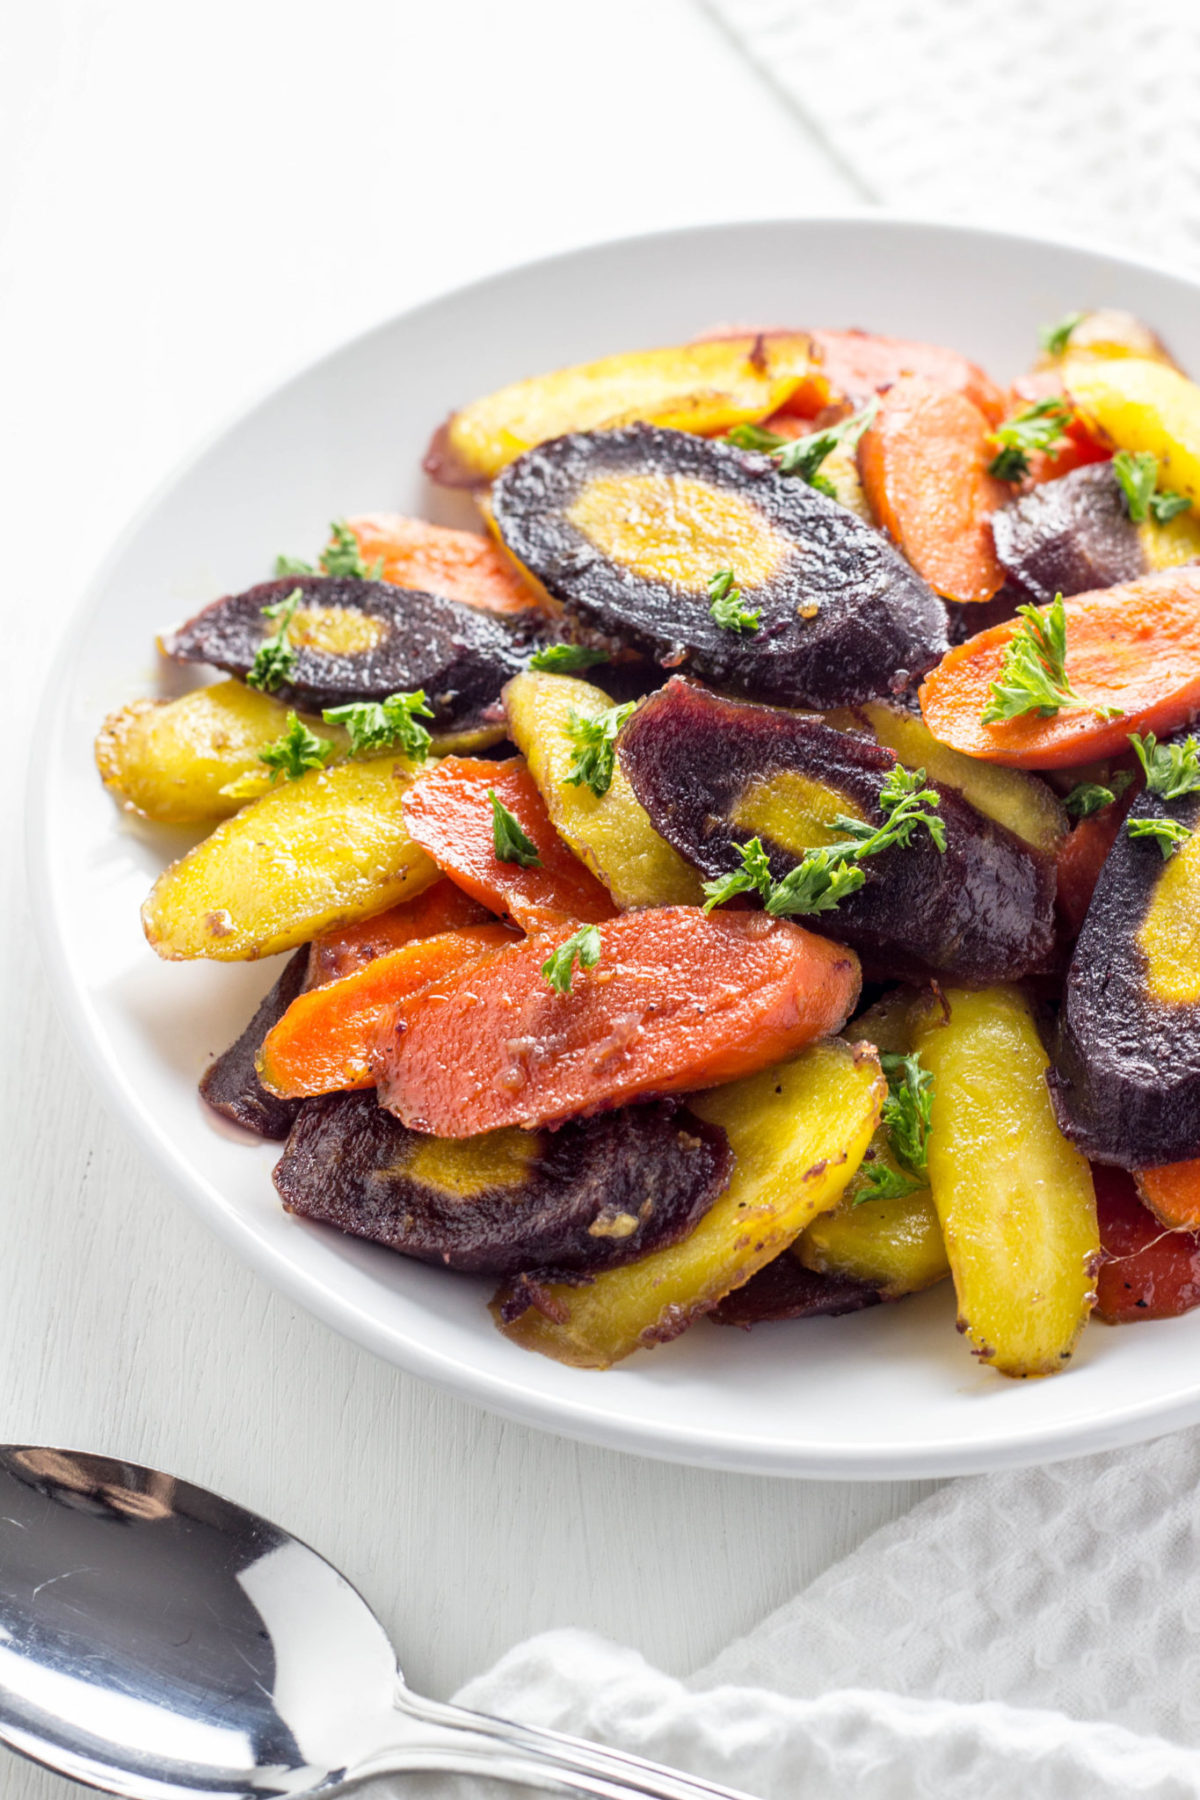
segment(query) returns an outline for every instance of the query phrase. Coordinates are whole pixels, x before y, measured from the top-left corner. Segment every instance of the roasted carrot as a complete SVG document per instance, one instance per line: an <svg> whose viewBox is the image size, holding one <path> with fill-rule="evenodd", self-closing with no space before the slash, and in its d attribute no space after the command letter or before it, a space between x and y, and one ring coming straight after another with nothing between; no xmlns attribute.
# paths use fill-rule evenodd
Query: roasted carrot
<svg viewBox="0 0 1200 1800"><path fill-rule="evenodd" d="M920 700L926 724L939 740L975 758L1026 768L1073 767L1126 751L1129 733L1151 730L1162 738L1186 723L1200 704L1200 566L1184 565L1066 600L1066 672L1069 683L1087 704L1067 706L1048 718L1035 711L996 723L981 722L991 687L1000 674L1006 649L1022 620L1006 621L951 649L922 685ZM1105 720L1091 706L1119 706L1122 716Z"/></svg>
<svg viewBox="0 0 1200 1800"><path fill-rule="evenodd" d="M528 932L546 931L568 922L597 922L614 917L616 910L606 889L559 837L539 791L522 756L499 762L448 756L412 785L405 817L410 834L455 884L496 913L506 915ZM501 859L496 850L496 817L491 798L492 793L535 848L537 863Z"/></svg>
<svg viewBox="0 0 1200 1800"><path fill-rule="evenodd" d="M874 393L884 392L906 377L921 377L944 389L965 395L993 426L1004 416L1005 396L983 370L956 351L944 347L856 331L815 330L810 334L820 359L820 369L827 378L834 396L858 408ZM801 389L784 407L785 411L801 411L807 397Z"/></svg>
<svg viewBox="0 0 1200 1800"><path fill-rule="evenodd" d="M1094 436L1081 416L1075 415L1063 429L1063 440L1053 452L1035 451L1029 455L1028 485L1033 485L1064 476L1076 468L1094 462L1112 460L1113 447ZM1006 418L1017 414L1043 398L1066 396L1061 371L1058 367L1033 370L1014 381L1004 410Z"/></svg>
<svg viewBox="0 0 1200 1800"><path fill-rule="evenodd" d="M382 579L403 587L436 593L489 612L511 615L543 608L537 592L523 581L516 568L491 539L473 532L442 527L396 514L377 513L358 516L348 521L369 568L382 559Z"/></svg>
<svg viewBox="0 0 1200 1800"><path fill-rule="evenodd" d="M1057 905L1064 924L1071 937L1077 936L1081 929L1103 865L1116 840L1133 801L1140 789L1140 783L1135 783L1120 798L1096 814L1079 820L1061 844L1057 853Z"/></svg>
<svg viewBox="0 0 1200 1800"><path fill-rule="evenodd" d="M1102 1248L1102 1261L1097 1282L1096 1316L1110 1324L1179 1316L1200 1304L1200 1239L1188 1231L1167 1229L1140 1203L1131 1175L1114 1167L1092 1165Z"/></svg>
<svg viewBox="0 0 1200 1800"><path fill-rule="evenodd" d="M989 601L1004 583L1004 572L996 556L989 522L990 514L1008 498L1008 489L987 472L992 450L987 419L965 395L916 377L900 380L883 397L874 421L859 443L859 472L875 517L887 528L911 564L945 598L965 604Z"/></svg>
<svg viewBox="0 0 1200 1800"><path fill-rule="evenodd" d="M394 1003L449 975L473 968L515 941L509 929L496 924L461 928L411 942L368 963L357 972L299 995L265 1039L256 1064L261 1082L274 1095L295 1098L373 1085L371 1060L381 1028L389 1020Z"/></svg>
<svg viewBox="0 0 1200 1800"><path fill-rule="evenodd" d="M1200 1159L1138 1170L1135 1179L1138 1192L1143 1203L1164 1226L1200 1232Z"/></svg>
<svg viewBox="0 0 1200 1800"><path fill-rule="evenodd" d="M456 978L397 1005L394 1032L382 1042L377 1068L381 1101L413 1129L447 1137L471 1136L505 1125L548 1125L643 1098L702 1088L760 1070L841 1026L860 988L860 970L854 954L793 924L755 913L705 915L698 907L665 907L630 913L594 928L600 955L586 969L577 966L569 992L554 991L543 974L543 964L568 938L564 929L506 951Z"/></svg>
<svg viewBox="0 0 1200 1800"><path fill-rule="evenodd" d="M368 963L415 940L427 938L462 927L491 922L492 913L449 880L442 879L409 902L403 903L354 925L325 933L312 940L305 986L311 989L355 972Z"/></svg>

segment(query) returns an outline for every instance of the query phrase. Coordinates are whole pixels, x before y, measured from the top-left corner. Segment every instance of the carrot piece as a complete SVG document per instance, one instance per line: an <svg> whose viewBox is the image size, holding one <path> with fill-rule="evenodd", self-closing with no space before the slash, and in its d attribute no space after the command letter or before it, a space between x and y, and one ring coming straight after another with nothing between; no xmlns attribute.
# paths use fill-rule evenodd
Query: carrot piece
<svg viewBox="0 0 1200 1800"><path fill-rule="evenodd" d="M921 686L920 700L925 722L936 738L969 755L1009 766L1038 769L1076 766L1126 751L1128 734L1153 729L1161 738L1187 723L1200 702L1200 566L1184 565L1066 600L1066 667L1069 684L1089 702L1124 708L1122 717L1105 720L1087 706L1067 706L1048 719L1034 712L992 724L981 722L991 686L999 677L1007 646L1022 620L1001 623L952 648Z"/></svg>
<svg viewBox="0 0 1200 1800"><path fill-rule="evenodd" d="M908 376L920 377L944 389L963 394L993 426L1005 415L1005 395L983 370L956 351L945 347L856 331L815 330L810 334L820 359L820 370L828 379L833 395L859 407L874 393L881 393ZM798 411L805 397L801 392L785 404L784 411Z"/></svg>
<svg viewBox="0 0 1200 1800"><path fill-rule="evenodd" d="M358 516L348 521L369 568L382 558L382 579L400 586L435 593L492 613L511 615L543 608L537 592L522 579L513 565L491 539L473 532L442 527L396 514L377 513Z"/></svg>
<svg viewBox="0 0 1200 1800"><path fill-rule="evenodd" d="M610 894L561 839L523 757L500 762L449 756L416 781L406 799L405 821L411 835L452 881L496 913L505 914L528 932L546 931L568 922L598 922L616 916ZM530 866L499 859L495 850L491 791L515 819L537 850L541 864Z"/></svg>
<svg viewBox="0 0 1200 1800"><path fill-rule="evenodd" d="M372 960L355 973L300 994L265 1038L257 1060L259 1078L271 1094L292 1099L373 1085L371 1061L381 1029L388 1021L395 1002L449 975L477 965L515 941L509 929L496 924L458 929L412 942Z"/></svg>
<svg viewBox="0 0 1200 1800"><path fill-rule="evenodd" d="M1135 1171L1135 1181L1141 1200L1162 1224L1170 1228L1180 1227L1200 1233L1200 1159Z"/></svg>
<svg viewBox="0 0 1200 1800"><path fill-rule="evenodd" d="M457 928L491 922L492 914L455 884L443 878L414 899L353 925L321 934L311 943L305 987L313 988L353 973L368 963L415 940L429 938Z"/></svg>
<svg viewBox="0 0 1200 1800"><path fill-rule="evenodd" d="M568 935L562 930L524 943L438 987L398 1003L393 1036L383 1038L377 1067L381 1101L413 1129L448 1137L470 1136L505 1125L539 1126L657 1095L702 1088L756 1072L840 1027L859 992L861 976L855 954L796 925L758 913L705 915L698 907L667 907L626 914L597 927L601 953L594 967L576 969L569 993L552 991L541 966Z"/></svg>
<svg viewBox="0 0 1200 1800"><path fill-rule="evenodd" d="M1116 841L1129 810L1142 785L1134 782L1121 798L1098 813L1079 820L1062 843L1057 854L1057 906L1071 936L1079 935L1103 865Z"/></svg>
<svg viewBox="0 0 1200 1800"><path fill-rule="evenodd" d="M1200 1239L1188 1231L1165 1229L1138 1199L1133 1180L1127 1172L1112 1167L1092 1165L1103 1255L1097 1282L1096 1316L1110 1324L1175 1317L1200 1305Z"/></svg>
<svg viewBox="0 0 1200 1800"><path fill-rule="evenodd" d="M1083 419L1076 414L1063 431L1065 442L1053 453L1037 451L1030 454L1027 486L1058 478L1090 463L1112 460L1113 446L1094 436ZM1019 413L1038 401L1052 396L1066 397L1060 368L1033 370L1013 381L1005 411L1006 418Z"/></svg>
<svg viewBox="0 0 1200 1800"><path fill-rule="evenodd" d="M914 568L944 597L957 602L978 603L990 600L1004 583L1004 572L996 556L989 522L990 514L1010 496L1006 487L987 472L992 455L987 417L965 395L914 376L897 382L882 398L875 420L860 442L858 454L860 477L875 516L888 530Z"/></svg>

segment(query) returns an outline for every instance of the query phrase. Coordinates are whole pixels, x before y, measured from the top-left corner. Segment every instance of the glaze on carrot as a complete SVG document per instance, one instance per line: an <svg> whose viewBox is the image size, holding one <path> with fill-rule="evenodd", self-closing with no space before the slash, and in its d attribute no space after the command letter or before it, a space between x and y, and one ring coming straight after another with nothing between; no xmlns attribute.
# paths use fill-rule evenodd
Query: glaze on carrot
<svg viewBox="0 0 1200 1800"><path fill-rule="evenodd" d="M569 993L554 992L541 972L544 961L569 936L565 929L524 943L397 1005L393 1033L383 1039L377 1066L381 1101L413 1129L447 1137L470 1136L507 1125L540 1126L656 1095L699 1089L758 1071L841 1027L859 993L860 969L854 954L791 923L755 913L705 915L698 907L665 907L630 913L597 927L601 954L593 967L576 969Z"/></svg>
<svg viewBox="0 0 1200 1800"><path fill-rule="evenodd" d="M1200 1240L1190 1232L1166 1229L1139 1201L1133 1180L1124 1170L1093 1164L1102 1253L1102 1260L1097 1282L1096 1316L1111 1324L1175 1317L1200 1305Z"/></svg>
<svg viewBox="0 0 1200 1800"><path fill-rule="evenodd" d="M442 527L396 514L378 513L358 516L348 521L369 568L382 559L382 579L400 586L445 596L488 612L510 615L543 609L536 591L524 582L511 562L490 538L468 531Z"/></svg>
<svg viewBox="0 0 1200 1800"><path fill-rule="evenodd" d="M470 969L515 941L509 929L498 924L462 928L407 944L372 961L353 974L299 995L265 1039L257 1061L259 1078L268 1091L280 1097L297 1098L369 1086L374 1082L371 1061L380 1032L396 1002L452 975Z"/></svg>
<svg viewBox="0 0 1200 1800"><path fill-rule="evenodd" d="M1008 643L1022 622L1016 619L996 626L951 649L922 685L919 696L926 725L940 741L976 758L1024 768L1073 767L1126 751L1129 733L1153 730L1161 739L1188 722L1200 702L1200 566L1184 565L1066 600L1066 673L1071 686L1086 702L1123 708L1123 716L1106 721L1087 706L1066 706L1049 718L1033 712L986 726L982 721L992 683L998 679Z"/></svg>
<svg viewBox="0 0 1200 1800"><path fill-rule="evenodd" d="M827 377L834 396L858 409L875 393L882 393L906 377L920 377L948 391L962 393L994 426L1005 413L1005 395L983 370L956 351L941 346L855 331L816 330L810 334L820 359L821 372ZM802 396L794 396L783 410L797 410L796 400Z"/></svg>
<svg viewBox="0 0 1200 1800"><path fill-rule="evenodd" d="M1135 1174L1136 1187L1142 1201L1162 1224L1170 1228L1180 1227L1200 1233L1200 1159L1139 1170Z"/></svg>
<svg viewBox="0 0 1200 1800"><path fill-rule="evenodd" d="M987 472L995 448L989 444L989 421L967 396L921 377L901 379L882 397L876 417L858 446L858 463L863 486L876 519L885 526L911 564L938 593L957 603L981 603L990 600L1004 583L1004 572L995 554L989 516L1010 497L1010 490Z"/></svg>
<svg viewBox="0 0 1200 1800"><path fill-rule="evenodd" d="M568 922L598 922L616 916L609 893L559 837L538 789L522 756L500 762L449 756L418 778L405 797L405 821L412 837L454 883L493 912L507 916L529 933L551 929ZM499 859L495 850L491 791L535 846L541 863L531 866Z"/></svg>
<svg viewBox="0 0 1200 1800"><path fill-rule="evenodd" d="M489 923L494 915L450 880L442 879L412 900L353 925L322 934L311 942L305 987L312 988L356 972L370 962L413 941L431 937L466 926Z"/></svg>

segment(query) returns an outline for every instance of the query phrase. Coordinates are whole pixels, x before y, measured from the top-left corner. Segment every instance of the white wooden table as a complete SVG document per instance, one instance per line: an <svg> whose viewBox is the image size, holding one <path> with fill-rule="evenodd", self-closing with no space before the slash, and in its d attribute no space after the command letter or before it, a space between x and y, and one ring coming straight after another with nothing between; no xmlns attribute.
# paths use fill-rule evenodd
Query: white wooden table
<svg viewBox="0 0 1200 1800"><path fill-rule="evenodd" d="M165 1467L240 1497L303 1534L346 1570L392 1626L412 1681L441 1696L525 1634L556 1624L594 1627L685 1673L934 1484L796 1484L691 1471L582 1447L500 1422L374 1361L280 1299L207 1234L98 1105L53 1013L32 942L20 852L24 756L38 753L33 706L52 644L88 570L142 496L196 440L297 363L390 312L493 267L593 238L704 219L834 209L861 198L692 0L573 0L341 1L216 0L186 9L151 0L51 0L6 12L0 49L0 389L5 395L2 623L7 670L0 974L3 1250L0 1256L0 1438L103 1448ZM0 1762L0 1791L13 1800L75 1792L38 1771Z"/></svg>

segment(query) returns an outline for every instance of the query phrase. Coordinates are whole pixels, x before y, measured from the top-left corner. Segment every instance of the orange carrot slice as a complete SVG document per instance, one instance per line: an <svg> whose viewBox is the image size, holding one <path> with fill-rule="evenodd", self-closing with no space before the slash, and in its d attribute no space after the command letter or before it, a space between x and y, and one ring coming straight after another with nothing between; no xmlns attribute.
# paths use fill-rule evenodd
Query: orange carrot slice
<svg viewBox="0 0 1200 1800"><path fill-rule="evenodd" d="M1135 1172L1136 1183L1141 1200L1166 1227L1200 1231L1200 1159L1145 1169Z"/></svg>
<svg viewBox="0 0 1200 1800"><path fill-rule="evenodd" d="M447 1137L469 1136L507 1125L540 1126L657 1095L701 1088L755 1072L787 1057L818 1037L837 1031L856 1001L861 977L855 954L796 925L758 913L705 915L700 908L669 907L627 914L597 927L600 959L586 971L577 966L569 993L551 990L541 966L567 936L564 930L531 940L397 1005L393 1033L383 1035L377 1068L381 1102L413 1129Z"/></svg>
<svg viewBox="0 0 1200 1800"><path fill-rule="evenodd" d="M1123 708L1123 716L1107 721L1086 706L1068 706L1047 719L1033 712L992 724L981 722L991 687L1000 674L1007 645L1022 621L1005 621L951 649L922 685L920 699L926 725L940 741L976 758L1024 768L1072 767L1125 751L1129 734L1151 729L1162 738L1186 723L1200 704L1200 566L1184 565L1066 600L1066 671L1071 687L1090 703Z"/></svg>
<svg viewBox="0 0 1200 1800"><path fill-rule="evenodd" d="M987 418L967 396L924 378L910 377L897 382L882 398L875 420L860 442L858 453L860 477L875 516L887 529L915 569L944 597L961 603L981 603L991 599L1003 584L1005 574L996 556L990 528L990 514L1009 497L1009 490L987 472L992 455Z"/></svg>
<svg viewBox="0 0 1200 1800"><path fill-rule="evenodd" d="M368 567L383 559L382 578L400 586L446 596L485 611L509 615L542 609L537 592L523 581L513 565L490 539L472 532L442 527L400 515L379 513L359 516L348 520Z"/></svg>
<svg viewBox="0 0 1200 1800"><path fill-rule="evenodd" d="M490 922L492 913L449 880L442 879L409 902L403 903L357 924L319 935L311 944L305 987L313 988L355 972L368 963L415 940L427 938L462 927Z"/></svg>
<svg viewBox="0 0 1200 1800"><path fill-rule="evenodd" d="M814 330L810 335L820 358L820 367L836 397L860 407L873 393L882 393L906 377L920 377L942 388L965 395L993 426L1005 415L1005 396L984 371L958 352L945 347L862 332ZM800 395L786 403L784 410L796 410L795 402Z"/></svg>
<svg viewBox="0 0 1200 1800"><path fill-rule="evenodd" d="M354 974L300 994L265 1038L256 1063L262 1084L276 1096L296 1098L373 1085L371 1060L382 1025L389 1021L394 1003L449 975L471 967L515 941L509 929L497 924L464 928L409 943L368 963Z"/></svg>
<svg viewBox="0 0 1200 1800"><path fill-rule="evenodd" d="M609 893L560 838L523 757L499 762L450 756L414 782L406 798L405 821L412 837L453 881L495 913L505 914L528 932L544 931L572 921L598 922L616 916ZM495 847L492 791L535 847L541 862L531 867L498 858Z"/></svg>

